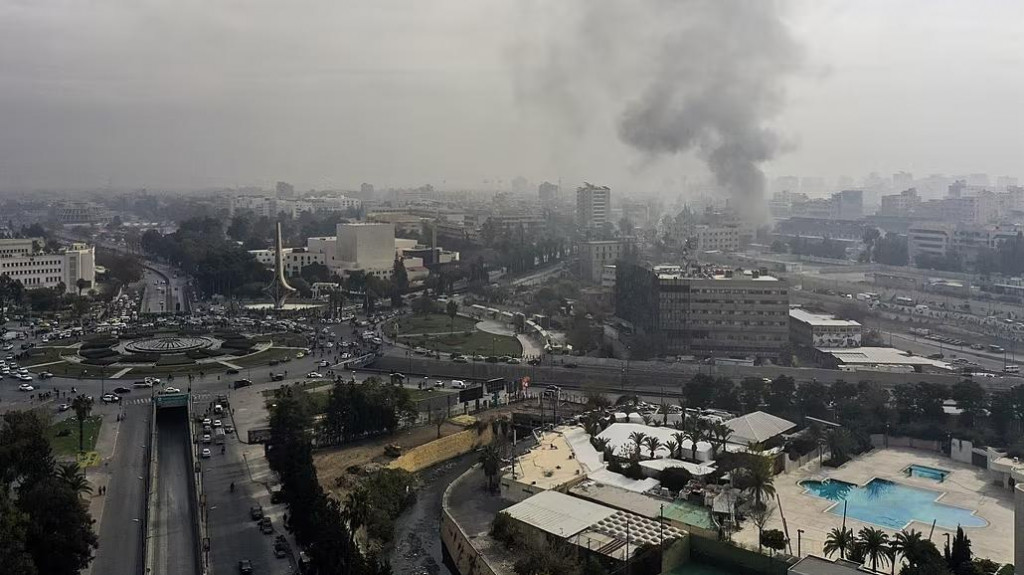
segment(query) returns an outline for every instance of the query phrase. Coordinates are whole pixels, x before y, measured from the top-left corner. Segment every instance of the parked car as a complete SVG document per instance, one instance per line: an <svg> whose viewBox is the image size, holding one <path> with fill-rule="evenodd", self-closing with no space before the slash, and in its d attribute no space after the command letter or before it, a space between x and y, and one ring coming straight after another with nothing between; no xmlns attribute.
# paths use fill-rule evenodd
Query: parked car
<svg viewBox="0 0 1024 575"><path fill-rule="evenodd" d="M209 448L206 448L202 449L201 454L200 454L202 458L210 458L212 454L211 450Z"/></svg>
<svg viewBox="0 0 1024 575"><path fill-rule="evenodd" d="M274 529L271 518L267 516L263 516L259 521L259 527L260 531L264 534L268 534L273 533Z"/></svg>
<svg viewBox="0 0 1024 575"><path fill-rule="evenodd" d="M252 520L260 520L263 516L263 509L261 505L257 504L250 507L250 516Z"/></svg>
<svg viewBox="0 0 1024 575"><path fill-rule="evenodd" d="M238 562L238 569L240 575L253 575L253 569L252 564L250 560L245 559Z"/></svg>

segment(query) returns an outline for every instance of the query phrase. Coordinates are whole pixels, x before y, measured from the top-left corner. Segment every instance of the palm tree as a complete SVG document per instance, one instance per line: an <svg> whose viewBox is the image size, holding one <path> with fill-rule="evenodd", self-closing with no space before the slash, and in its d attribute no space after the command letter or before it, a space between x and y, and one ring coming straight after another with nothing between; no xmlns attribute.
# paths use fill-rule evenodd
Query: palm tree
<svg viewBox="0 0 1024 575"><path fill-rule="evenodd" d="M78 395L73 400L71 406L75 413L78 420L79 432L79 451L84 453L84 423L91 413L93 402L93 398L83 395Z"/></svg>
<svg viewBox="0 0 1024 575"><path fill-rule="evenodd" d="M79 278L76 282L77 294L81 298L81 293L85 288L89 287L89 281L83 278Z"/></svg>
<svg viewBox="0 0 1024 575"><path fill-rule="evenodd" d="M689 418L684 434L685 438L691 441L691 460L697 461L698 442L703 441L706 436L706 427L703 421L697 417Z"/></svg>
<svg viewBox="0 0 1024 575"><path fill-rule="evenodd" d="M660 439L654 436L648 436L644 441L650 452L651 459L654 459L656 450L662 446Z"/></svg>
<svg viewBox="0 0 1024 575"><path fill-rule="evenodd" d="M359 488L349 493L346 498L344 513L349 525L350 535L354 541L355 535L359 528L366 524L370 513L369 500L368 493L365 488Z"/></svg>
<svg viewBox="0 0 1024 575"><path fill-rule="evenodd" d="M629 440L633 442L635 446L634 452L638 457L641 452L641 448L647 436L644 432L636 431L629 434Z"/></svg>
<svg viewBox="0 0 1024 575"><path fill-rule="evenodd" d="M670 458L676 458L676 452L679 447L678 441L671 439L665 442L665 447L668 449Z"/></svg>
<svg viewBox="0 0 1024 575"><path fill-rule="evenodd" d="M492 444L487 444L481 451L479 457L479 461L487 478L487 484L488 490L493 492L496 484L496 479L501 467L501 457L498 448Z"/></svg>
<svg viewBox="0 0 1024 575"><path fill-rule="evenodd" d="M752 456L750 463L747 469L748 490L755 498L756 506L761 508L763 499L772 497L775 493L774 482L774 468L772 458L765 456Z"/></svg>
<svg viewBox="0 0 1024 575"><path fill-rule="evenodd" d="M681 432L676 432L671 435L678 445L677 450L679 452L674 452L673 456L681 458L682 456L683 443L686 441L686 437L685 433Z"/></svg>
<svg viewBox="0 0 1024 575"><path fill-rule="evenodd" d="M895 568L899 554L898 550L894 547L892 538L889 543L885 549L885 554L886 560L890 563L891 571L890 570L891 575L895 575Z"/></svg>
<svg viewBox="0 0 1024 575"><path fill-rule="evenodd" d="M604 452L610 442L609 438L603 437L595 437L591 440L595 448L600 452Z"/></svg>
<svg viewBox="0 0 1024 575"><path fill-rule="evenodd" d="M908 531L903 530L895 534L892 540L891 545L894 551L903 557L911 567L916 566L929 552L929 546L934 547L934 544L923 538L922 533L914 530Z"/></svg>
<svg viewBox="0 0 1024 575"><path fill-rule="evenodd" d="M76 462L63 463L59 468L58 473L59 479L67 485L73 491L80 495L92 493L92 489L82 470Z"/></svg>
<svg viewBox="0 0 1024 575"><path fill-rule="evenodd" d="M877 571L878 562L880 558L884 561L888 558L886 554L888 547L889 539L886 533L879 529L871 527L864 527L859 531L856 541L856 545L861 551L865 557L871 561L871 570Z"/></svg>
<svg viewBox="0 0 1024 575"><path fill-rule="evenodd" d="M723 448L733 433L733 430L723 422L717 421L710 425L709 430L709 434L713 441L713 457L717 457L719 450Z"/></svg>
<svg viewBox="0 0 1024 575"><path fill-rule="evenodd" d="M852 529L835 527L829 532L824 543L823 550L826 557L830 557L838 552L841 559L845 559L848 551L852 549L855 544L855 537Z"/></svg>

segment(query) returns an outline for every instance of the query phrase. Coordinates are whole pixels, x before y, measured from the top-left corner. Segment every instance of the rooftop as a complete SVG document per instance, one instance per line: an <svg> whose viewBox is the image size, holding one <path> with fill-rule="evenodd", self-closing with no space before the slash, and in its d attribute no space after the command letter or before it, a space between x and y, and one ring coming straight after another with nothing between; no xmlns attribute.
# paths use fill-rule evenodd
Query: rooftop
<svg viewBox="0 0 1024 575"><path fill-rule="evenodd" d="M949 370L949 364L938 360L929 359L925 357L913 355L909 353L895 348L881 347L862 347L849 349L818 348L818 351L831 355L842 363L850 365L872 365L876 364L895 365L912 365L929 366Z"/></svg>
<svg viewBox="0 0 1024 575"><path fill-rule="evenodd" d="M555 488L580 477L583 473L582 468L565 438L561 434L547 433L542 436L538 445L523 455L516 459L515 474L515 479L522 483L533 485L545 490Z"/></svg>
<svg viewBox="0 0 1024 575"><path fill-rule="evenodd" d="M809 555L804 557L790 568L788 572L791 575L863 575L864 572L858 569L854 563L840 560L834 562L823 558L812 555Z"/></svg>
<svg viewBox="0 0 1024 575"><path fill-rule="evenodd" d="M566 538L571 537L593 525L614 515L617 511L611 508L567 495L557 491L542 491L505 510L511 518L551 534Z"/></svg>
<svg viewBox="0 0 1024 575"><path fill-rule="evenodd" d="M791 308L789 313L790 318L813 326L828 327L860 327L861 323L851 320L845 320L836 318L830 314L826 314L811 312L801 308Z"/></svg>
<svg viewBox="0 0 1024 575"><path fill-rule="evenodd" d="M672 265L664 264L655 266L653 270L659 280L694 279L727 281L731 280L778 281L775 277L767 274L766 270L737 269L727 268L720 266L708 264Z"/></svg>
<svg viewBox="0 0 1024 575"><path fill-rule="evenodd" d="M763 442L771 438L794 428L796 424L782 418L760 411L756 411L724 422L733 432L730 441L734 443L743 443L750 444Z"/></svg>

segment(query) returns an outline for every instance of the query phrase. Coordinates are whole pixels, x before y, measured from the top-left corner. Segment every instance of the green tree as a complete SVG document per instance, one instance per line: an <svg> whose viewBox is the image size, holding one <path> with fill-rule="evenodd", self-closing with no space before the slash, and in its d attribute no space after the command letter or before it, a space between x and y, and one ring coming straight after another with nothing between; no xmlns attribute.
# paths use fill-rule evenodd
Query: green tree
<svg viewBox="0 0 1024 575"><path fill-rule="evenodd" d="M638 458L640 457L641 451L643 445L646 440L647 436L644 432L639 431L635 431L629 434L629 439L634 445L633 455Z"/></svg>
<svg viewBox="0 0 1024 575"><path fill-rule="evenodd" d="M8 306L13 303L20 301L25 290L21 282L17 280L13 280L7 273L0 275L0 317L5 317Z"/></svg>
<svg viewBox="0 0 1024 575"><path fill-rule="evenodd" d="M773 460L768 456L755 454L751 454L748 462L744 479L747 486L746 488L747 492L754 496L757 507L762 507L764 499L769 498L775 495L774 478L775 476L774 471Z"/></svg>
<svg viewBox="0 0 1024 575"><path fill-rule="evenodd" d="M959 420L966 428L973 428L977 420L985 415L987 404L986 392L982 386L976 382L969 380L962 380L953 386L950 394L960 410Z"/></svg>
<svg viewBox="0 0 1024 575"><path fill-rule="evenodd" d="M486 477L488 491L494 492L497 486L497 479L501 469L501 459L500 450L492 443L487 445L481 450L478 460Z"/></svg>
<svg viewBox="0 0 1024 575"><path fill-rule="evenodd" d="M346 497L344 509L344 516L347 521L349 530L353 541L358 530L366 524L370 514L369 497L367 491L364 487L360 486L349 493Z"/></svg>
<svg viewBox="0 0 1024 575"><path fill-rule="evenodd" d="M15 505L6 488L0 490L0 567L0 571L7 573L23 575L34 575L38 573L31 555L27 549L27 535L30 524L29 517Z"/></svg>
<svg viewBox="0 0 1024 575"><path fill-rule="evenodd" d="M733 430L725 423L720 421L715 421L709 426L708 431L709 438L712 439L713 453L713 457L717 457L733 434Z"/></svg>
<svg viewBox="0 0 1024 575"><path fill-rule="evenodd" d="M848 528L840 528L836 527L831 529L827 535L824 543L823 550L826 557L831 557L838 552L841 559L845 559L848 552L852 550L856 544L856 539L852 530Z"/></svg>
<svg viewBox="0 0 1024 575"><path fill-rule="evenodd" d="M393 270L392 281L398 290L403 293L408 290L409 285L408 274L403 261L398 257L396 256L393 266Z"/></svg>
<svg viewBox="0 0 1024 575"><path fill-rule="evenodd" d="M787 540L783 532L777 529L768 529L760 532L760 544L776 552L784 550L787 544Z"/></svg>
<svg viewBox="0 0 1024 575"><path fill-rule="evenodd" d="M459 306L457 302L453 300L449 300L446 306L446 314L450 317L451 323L451 331L454 331L454 321L458 314Z"/></svg>
<svg viewBox="0 0 1024 575"><path fill-rule="evenodd" d="M92 530L92 520L85 505L79 500L79 495L56 478L48 478L26 487L19 495L19 505L30 519L26 540L26 548L31 555L38 571L48 575L76 575L87 567L92 558L92 552L98 545L97 537Z"/></svg>
<svg viewBox="0 0 1024 575"><path fill-rule="evenodd" d="M83 471L76 462L71 462L60 465L58 471L58 475L60 479L66 486L79 495L92 493L92 488Z"/></svg>
<svg viewBox="0 0 1024 575"><path fill-rule="evenodd" d="M858 533L855 545L859 548L860 552L871 562L871 569L876 572L880 558L883 562L887 559L886 552L889 542L887 534L879 529L871 527L864 527Z"/></svg>
<svg viewBox="0 0 1024 575"><path fill-rule="evenodd" d="M84 427L85 421L91 413L93 405L93 399L85 395L77 395L72 401L71 406L75 413L78 421L79 433L79 451L84 453Z"/></svg>
<svg viewBox="0 0 1024 575"><path fill-rule="evenodd" d="M644 443L649 450L651 460L655 458L655 454L658 448L662 447L662 444L659 438L654 436L649 436L645 438Z"/></svg>
<svg viewBox="0 0 1024 575"><path fill-rule="evenodd" d="M964 533L962 528L958 526L955 536L952 539L952 545L949 551L947 559L947 564L950 570L956 575L975 575L975 568L972 558L971 541Z"/></svg>

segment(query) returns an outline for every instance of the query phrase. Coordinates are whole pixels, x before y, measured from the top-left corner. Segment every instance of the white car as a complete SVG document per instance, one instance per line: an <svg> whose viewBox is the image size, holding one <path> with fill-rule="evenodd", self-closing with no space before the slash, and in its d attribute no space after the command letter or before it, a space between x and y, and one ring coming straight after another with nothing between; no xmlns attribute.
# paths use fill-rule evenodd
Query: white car
<svg viewBox="0 0 1024 575"><path fill-rule="evenodd" d="M327 367L331 364L326 360L320 360L318 364L319 367Z"/></svg>
<svg viewBox="0 0 1024 575"><path fill-rule="evenodd" d="M24 374L18 374L17 377L20 381L26 382L30 382L34 380L33 379L30 375Z"/></svg>
<svg viewBox="0 0 1024 575"><path fill-rule="evenodd" d="M22 384L18 386L19 391L26 392L34 391L35 388L33 386L26 383L27 384Z"/></svg>
<svg viewBox="0 0 1024 575"><path fill-rule="evenodd" d="M115 394L111 393L107 393L102 396L101 399L104 403L115 403L119 402L121 398Z"/></svg>
<svg viewBox="0 0 1024 575"><path fill-rule="evenodd" d="M222 421L218 419L213 421L212 425L214 428L218 428L222 427Z"/></svg>
<svg viewBox="0 0 1024 575"><path fill-rule="evenodd" d="M460 380L452 380L451 383L451 387L453 388L460 389L464 389L466 388L466 384L464 381Z"/></svg>
<svg viewBox="0 0 1024 575"><path fill-rule="evenodd" d="M306 374L307 379L308 378L315 379L323 378L323 375L318 372L313 371L315 372L310 372Z"/></svg>
<svg viewBox="0 0 1024 575"><path fill-rule="evenodd" d="M208 444L212 442L212 436L208 434L204 434L201 439L201 440L204 444Z"/></svg>
<svg viewBox="0 0 1024 575"><path fill-rule="evenodd" d="M162 381L158 378L150 377L146 377L144 381L148 384L151 385L159 385Z"/></svg>
<svg viewBox="0 0 1024 575"><path fill-rule="evenodd" d="M210 458L212 453L210 449L208 448L203 448L201 452L201 457L204 458Z"/></svg>
<svg viewBox="0 0 1024 575"><path fill-rule="evenodd" d="M180 393L181 391L180 389L173 387L167 387L165 388L158 393L163 394L169 394Z"/></svg>

